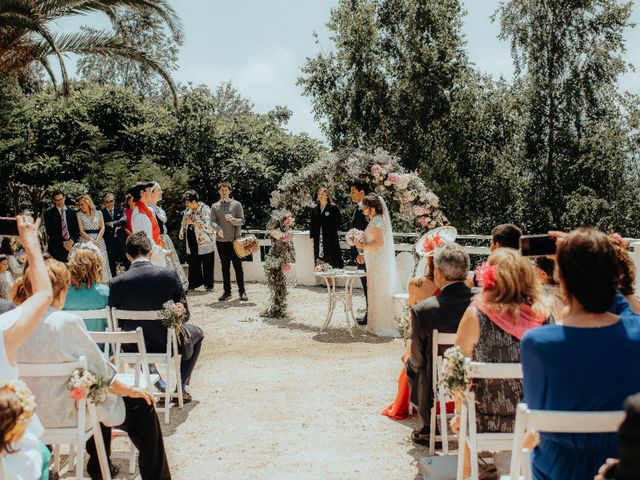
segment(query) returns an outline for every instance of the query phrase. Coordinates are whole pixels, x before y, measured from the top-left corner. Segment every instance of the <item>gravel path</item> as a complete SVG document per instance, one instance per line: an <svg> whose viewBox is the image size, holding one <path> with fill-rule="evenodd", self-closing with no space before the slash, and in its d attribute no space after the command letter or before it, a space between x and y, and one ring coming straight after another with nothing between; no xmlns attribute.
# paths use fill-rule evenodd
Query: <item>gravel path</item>
<svg viewBox="0 0 640 480"><path fill-rule="evenodd" d="M416 479L418 472L415 459L427 452L414 447L408 436L418 421L395 422L380 414L381 410L392 401L405 347L402 340L383 339L357 332L353 339L346 330L344 313L338 308L331 326L323 334L318 333L326 312L326 291L321 288L291 288L289 299L291 318L286 320L260 318L259 313L267 303L268 291L264 285L248 285L249 302L218 303L219 285L214 293L196 292L189 297L193 322L205 330L205 341L190 390L195 401L181 410L172 410L171 424L164 428L166 446L174 480L217 479ZM115 440L114 459L126 472L128 466L123 440ZM354 300L356 308L364 306L363 297Z"/></svg>

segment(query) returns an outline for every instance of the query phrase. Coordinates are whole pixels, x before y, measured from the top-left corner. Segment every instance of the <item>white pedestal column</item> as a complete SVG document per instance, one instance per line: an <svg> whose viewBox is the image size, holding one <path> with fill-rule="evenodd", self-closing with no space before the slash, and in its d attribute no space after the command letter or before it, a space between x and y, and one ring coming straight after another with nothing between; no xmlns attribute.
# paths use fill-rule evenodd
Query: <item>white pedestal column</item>
<svg viewBox="0 0 640 480"><path fill-rule="evenodd" d="M295 249L295 277L298 285L303 285L312 286L316 285L316 279L314 272L315 264L313 254L313 243L309 236L309 231L303 231L301 232L292 232L294 249Z"/></svg>

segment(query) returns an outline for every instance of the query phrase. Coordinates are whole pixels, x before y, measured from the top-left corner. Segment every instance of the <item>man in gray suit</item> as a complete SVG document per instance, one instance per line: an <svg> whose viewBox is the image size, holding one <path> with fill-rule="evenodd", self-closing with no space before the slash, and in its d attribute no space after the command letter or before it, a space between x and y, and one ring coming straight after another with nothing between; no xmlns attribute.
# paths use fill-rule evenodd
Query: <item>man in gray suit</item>
<svg viewBox="0 0 640 480"><path fill-rule="evenodd" d="M242 302L248 300L245 290L242 261L236 254L232 243L241 236L241 228L245 221L242 203L230 198L231 186L229 182L221 182L218 186L220 200L211 206L211 225L217 236L216 245L221 264L223 279L224 291L218 301L227 301L231 296L230 266L233 265L239 292L239 297Z"/></svg>

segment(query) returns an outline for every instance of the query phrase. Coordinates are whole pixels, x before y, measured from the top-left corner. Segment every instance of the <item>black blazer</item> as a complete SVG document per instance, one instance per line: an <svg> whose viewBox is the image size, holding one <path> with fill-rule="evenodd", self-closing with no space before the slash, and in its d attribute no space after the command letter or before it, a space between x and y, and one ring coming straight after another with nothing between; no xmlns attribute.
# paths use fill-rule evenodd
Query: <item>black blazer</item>
<svg viewBox="0 0 640 480"><path fill-rule="evenodd" d="M310 228L310 236L314 241L314 261L319 258L320 235L322 233L324 261L331 264L334 268L341 268L345 265L342 260L342 253L340 247L340 242L338 232L340 228L342 220L339 208L334 204L328 203L322 212L319 204L314 207L311 213Z"/></svg>
<svg viewBox="0 0 640 480"><path fill-rule="evenodd" d="M364 231L367 228L369 221L360 208L357 205L351 222L351 228L353 228ZM354 260L358 257L358 249L355 247L351 247L351 255Z"/></svg>
<svg viewBox="0 0 640 480"><path fill-rule="evenodd" d="M187 309L187 318L189 313L182 284L174 270L154 265L148 261L132 263L129 270L111 280L110 285L109 305L118 309L138 311L145 310L161 310L164 303L170 300L183 303ZM160 353L166 350L167 344L166 340L167 330L162 324L161 320L155 321L149 321L119 320L119 326L126 331L135 330L138 326L142 327L147 351L151 353Z"/></svg>
<svg viewBox="0 0 640 480"><path fill-rule="evenodd" d="M438 296L430 297L418 303L411 308L411 313L413 324L411 339L411 363L415 370L431 368L432 333L435 329L443 333L456 333L459 324L473 297L473 291L463 282L459 282L448 285Z"/></svg>
<svg viewBox="0 0 640 480"><path fill-rule="evenodd" d="M69 253L63 246L64 241L62 233L62 223L60 213L55 206L45 212L43 216L48 239L48 245L47 250L52 257L63 262L67 262ZM80 236L79 227L76 213L78 212L68 207L65 211L66 221L70 238L74 243L78 241Z"/></svg>
<svg viewBox="0 0 640 480"><path fill-rule="evenodd" d="M106 208L101 208L105 224L105 230L104 239L108 242L117 238L124 241L126 238L126 233L123 227L125 227L127 223L127 219L124 213L124 209L120 206L115 206L113 210L113 216L111 216ZM110 222L114 222L112 227L106 224Z"/></svg>

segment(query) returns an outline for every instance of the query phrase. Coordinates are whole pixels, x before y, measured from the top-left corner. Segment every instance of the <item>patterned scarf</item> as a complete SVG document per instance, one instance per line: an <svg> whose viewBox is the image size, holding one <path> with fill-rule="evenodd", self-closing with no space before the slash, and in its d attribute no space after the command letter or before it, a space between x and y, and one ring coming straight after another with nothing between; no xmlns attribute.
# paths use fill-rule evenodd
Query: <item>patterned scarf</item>
<svg viewBox="0 0 640 480"><path fill-rule="evenodd" d="M152 228L152 237L155 244L161 247L165 248L164 242L163 242L159 226L155 217L151 211L145 203L141 201L134 202L140 213L145 215L149 220L151 224Z"/></svg>
<svg viewBox="0 0 640 480"><path fill-rule="evenodd" d="M487 316L492 322L506 332L520 340L528 330L542 325L545 319L543 315L535 311L528 304L521 304L516 307L518 315L514 320L514 308L509 308L499 309L494 305L478 301L474 301L472 305Z"/></svg>

